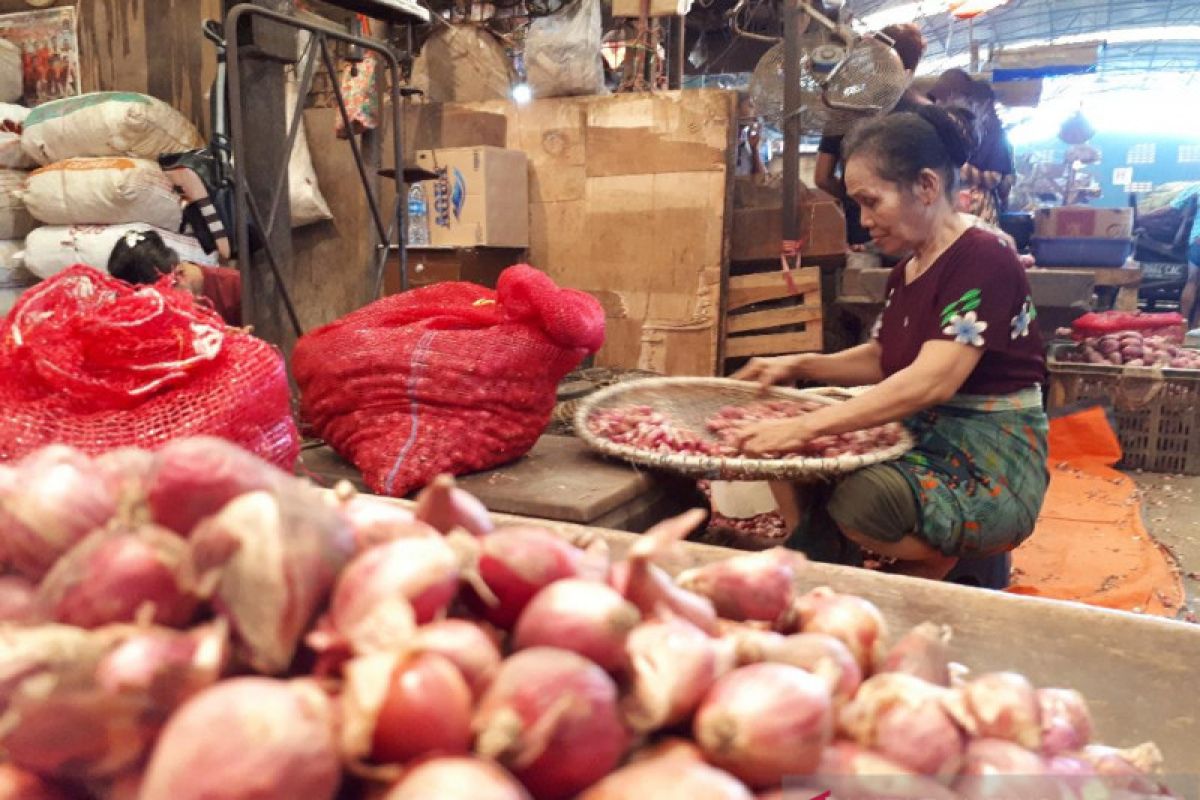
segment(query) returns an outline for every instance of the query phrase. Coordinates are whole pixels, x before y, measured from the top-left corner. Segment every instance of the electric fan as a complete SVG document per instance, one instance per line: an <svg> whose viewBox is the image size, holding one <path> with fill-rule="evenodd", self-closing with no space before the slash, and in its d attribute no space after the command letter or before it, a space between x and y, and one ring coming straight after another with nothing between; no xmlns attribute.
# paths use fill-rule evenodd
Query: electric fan
<svg viewBox="0 0 1200 800"><path fill-rule="evenodd" d="M897 53L877 34L860 35L847 26L836 24L802 0L803 12L818 24L800 37L800 105L796 108L785 108L784 43L780 42L767 51L757 64L750 82L750 91L757 113L777 126L792 115L798 116L802 130L809 133L835 135L845 134L858 119L889 112L898 102L909 84L909 78Z"/></svg>

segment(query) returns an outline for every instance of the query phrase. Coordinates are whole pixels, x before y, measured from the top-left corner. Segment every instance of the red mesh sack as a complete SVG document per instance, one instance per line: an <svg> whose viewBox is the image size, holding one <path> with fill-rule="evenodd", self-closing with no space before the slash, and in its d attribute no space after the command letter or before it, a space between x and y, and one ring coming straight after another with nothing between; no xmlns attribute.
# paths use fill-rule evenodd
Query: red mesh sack
<svg viewBox="0 0 1200 800"><path fill-rule="evenodd" d="M300 390L303 416L327 443L361 470L368 485L377 493L403 497L441 472L457 474L488 468L517 458L529 451L548 423L556 400L557 383L589 353L598 350L604 338L604 312L596 300L583 292L558 288L546 275L527 265L516 265L502 272L495 291L469 283L443 283L383 298L301 338L293 352L292 369Z"/></svg>
<svg viewBox="0 0 1200 800"><path fill-rule="evenodd" d="M1126 331L1133 331L1148 336L1153 335L1162 336L1172 341L1182 342L1185 337L1186 329L1183 316L1175 312L1151 313L1112 311L1086 313L1072 323L1072 338L1078 341Z"/></svg>
<svg viewBox="0 0 1200 800"><path fill-rule="evenodd" d="M168 279L156 286L131 286L88 267L75 266L25 292L0 326L0 460L16 459L49 443L65 443L93 455L128 445L152 451L175 438L199 435L222 437L289 471L299 453L299 437L290 408L290 393L283 357L266 342L226 326L216 312L197 303L189 293L169 287Z"/></svg>

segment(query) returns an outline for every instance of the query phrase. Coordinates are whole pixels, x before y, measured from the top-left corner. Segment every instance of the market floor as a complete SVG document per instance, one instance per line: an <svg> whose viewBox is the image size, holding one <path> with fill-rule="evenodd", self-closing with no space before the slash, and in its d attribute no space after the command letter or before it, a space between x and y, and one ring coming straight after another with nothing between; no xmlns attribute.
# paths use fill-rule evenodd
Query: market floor
<svg viewBox="0 0 1200 800"><path fill-rule="evenodd" d="M1191 621L1200 620L1200 476L1187 477L1127 471L1128 475L1136 482L1141 492L1144 521L1148 531L1162 545L1174 554L1178 561L1184 577L1184 585L1191 614L1197 615ZM1189 610L1185 608L1183 615L1189 614Z"/></svg>

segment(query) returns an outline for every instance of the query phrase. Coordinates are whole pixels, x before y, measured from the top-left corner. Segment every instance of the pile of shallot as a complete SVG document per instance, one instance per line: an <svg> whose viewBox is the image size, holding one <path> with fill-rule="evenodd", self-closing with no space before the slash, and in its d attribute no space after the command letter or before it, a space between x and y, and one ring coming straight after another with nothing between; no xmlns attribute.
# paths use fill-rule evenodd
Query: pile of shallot
<svg viewBox="0 0 1200 800"><path fill-rule="evenodd" d="M650 452L727 457L742 455L737 437L742 427L755 422L799 417L823 407L820 402L801 400L771 400L720 408L706 423L707 437L680 424L664 413L642 404L595 411L587 420L588 429L595 436ZM835 458L843 456L868 454L892 447L902 441L903 429L897 423L863 430L817 437L795 450L761 455L766 458Z"/></svg>
<svg viewBox="0 0 1200 800"><path fill-rule="evenodd" d="M424 489L413 509L341 488L324 493L215 439L173 442L155 454L121 451L95 459L55 446L0 470L0 550L7 573L0 584L0 800L611 800L738 800L779 797L785 778L814 788L805 800L837 781L836 797L868 796L845 782L878 774L907 783L887 796L918 798L994 797L983 776L1017 774L1064 800L1091 800L1100 777L1124 795L1160 795L1153 744L1125 751L1094 744L1087 704L1074 690L1036 687L1019 674L999 673L952 678L947 631L927 622L891 643L884 620L871 601L823 587L800 592L804 557L778 547L671 574L665 568L706 514L695 511L656 525L617 559L587 530L577 540L534 526L494 527L481 503L443 477Z"/></svg>
<svg viewBox="0 0 1200 800"><path fill-rule="evenodd" d="M1135 331L1125 331L1092 338L1084 339L1062 355L1060 360L1078 363L1171 368L1176 369L1200 369L1200 351L1185 347L1167 337L1143 334Z"/></svg>

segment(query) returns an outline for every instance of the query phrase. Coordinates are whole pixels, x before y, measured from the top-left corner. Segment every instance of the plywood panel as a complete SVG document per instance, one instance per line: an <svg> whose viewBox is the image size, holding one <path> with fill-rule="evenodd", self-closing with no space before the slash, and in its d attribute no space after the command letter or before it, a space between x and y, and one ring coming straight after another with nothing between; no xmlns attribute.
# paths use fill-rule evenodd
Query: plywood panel
<svg viewBox="0 0 1200 800"><path fill-rule="evenodd" d="M729 277L729 290L727 295L726 308L730 311L756 303L779 299L794 295L818 291L820 287L820 268L804 268L792 271L792 285L788 284L787 279L782 270Z"/></svg>
<svg viewBox="0 0 1200 800"><path fill-rule="evenodd" d="M175 107L191 119L203 132L208 133L208 96L216 71L216 49L201 36L201 22L206 19L223 17L221 0L80 0L78 4L81 78L84 91L137 91L152 95Z"/></svg>

